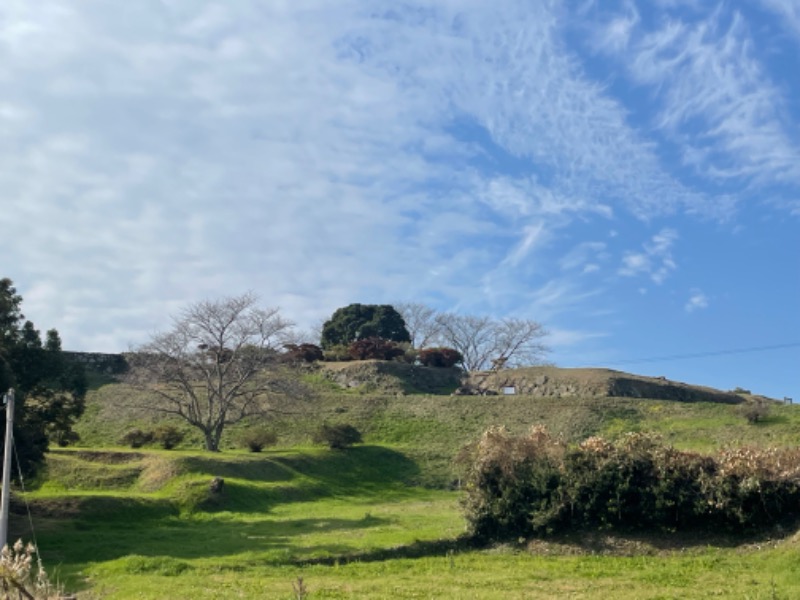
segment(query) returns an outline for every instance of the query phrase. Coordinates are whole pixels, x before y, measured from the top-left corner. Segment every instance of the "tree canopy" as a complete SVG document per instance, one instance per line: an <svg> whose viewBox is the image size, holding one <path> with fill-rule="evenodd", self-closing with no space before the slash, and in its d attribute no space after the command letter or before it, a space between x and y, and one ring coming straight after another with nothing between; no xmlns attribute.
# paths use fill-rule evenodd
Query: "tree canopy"
<svg viewBox="0 0 800 600"><path fill-rule="evenodd" d="M371 338L380 338L396 342L411 342L411 338L403 318L397 310L391 305L351 304L335 311L330 319L324 323L322 330L321 343L323 350L339 345L348 345L356 341Z"/></svg>
<svg viewBox="0 0 800 600"><path fill-rule="evenodd" d="M26 320L21 311L22 299L9 278L2 278L0 282L0 394L13 387L15 391L14 439L21 467L26 474L32 473L41 462L50 442L65 445L78 438L71 427L84 410L84 399L87 389L85 375L81 366L66 359L61 350L61 339L56 329L47 330L44 344L33 322ZM5 411L1 411L0 423L5 423Z"/></svg>

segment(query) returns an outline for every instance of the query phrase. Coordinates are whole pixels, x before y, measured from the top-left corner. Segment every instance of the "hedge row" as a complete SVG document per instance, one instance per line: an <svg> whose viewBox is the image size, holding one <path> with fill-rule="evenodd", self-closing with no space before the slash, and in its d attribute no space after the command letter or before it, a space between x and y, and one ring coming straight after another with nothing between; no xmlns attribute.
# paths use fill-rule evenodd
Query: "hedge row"
<svg viewBox="0 0 800 600"><path fill-rule="evenodd" d="M503 428L491 428L472 449L471 468L467 484L466 516L476 537L486 540L506 540L576 529L649 529L676 530L720 528L736 531L764 528L779 520L797 517L800 512L800 449L767 449L741 448L710 456L680 451L662 444L657 437L634 432L613 443L597 437L589 438L577 447L571 447L554 438L540 425L524 436L512 436Z"/></svg>

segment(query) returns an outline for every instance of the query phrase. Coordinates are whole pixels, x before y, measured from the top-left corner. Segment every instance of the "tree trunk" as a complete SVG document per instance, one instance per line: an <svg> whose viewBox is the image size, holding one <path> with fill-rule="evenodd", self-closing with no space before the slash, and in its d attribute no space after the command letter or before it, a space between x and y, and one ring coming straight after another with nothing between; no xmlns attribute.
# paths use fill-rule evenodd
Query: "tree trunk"
<svg viewBox="0 0 800 600"><path fill-rule="evenodd" d="M216 452L219 450L219 436L212 431L204 431L205 444L205 448L207 451Z"/></svg>

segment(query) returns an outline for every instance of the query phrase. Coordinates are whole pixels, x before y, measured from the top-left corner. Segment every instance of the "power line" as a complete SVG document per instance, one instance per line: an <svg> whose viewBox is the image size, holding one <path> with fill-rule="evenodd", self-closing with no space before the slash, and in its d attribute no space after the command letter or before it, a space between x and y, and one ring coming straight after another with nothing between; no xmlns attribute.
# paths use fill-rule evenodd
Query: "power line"
<svg viewBox="0 0 800 600"><path fill-rule="evenodd" d="M793 348L800 347L800 342L789 343L766 346L743 348L713 351L697 353L672 355L668 356L612 361L606 363L610 365L633 364L656 362L662 362L674 360L679 360L738 354Z"/></svg>

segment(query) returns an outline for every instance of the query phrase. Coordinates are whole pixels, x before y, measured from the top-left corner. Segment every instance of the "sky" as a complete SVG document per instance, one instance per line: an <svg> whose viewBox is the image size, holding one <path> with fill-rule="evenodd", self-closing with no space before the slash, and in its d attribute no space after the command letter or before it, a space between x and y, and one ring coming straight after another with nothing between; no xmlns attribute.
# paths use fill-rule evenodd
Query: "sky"
<svg viewBox="0 0 800 600"><path fill-rule="evenodd" d="M563 367L605 367L727 389L740 387L776 398L800 398L800 9L799 0L492 0L269 0L142 0L132 1L3 0L0 17L0 275L14 280L26 315L43 331L55 326L69 350L116 352L127 350L170 326L170 318L189 303L252 292L306 330L349 303L420 302L442 311L539 320L549 330L550 361Z"/></svg>

